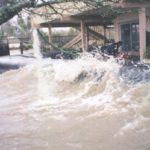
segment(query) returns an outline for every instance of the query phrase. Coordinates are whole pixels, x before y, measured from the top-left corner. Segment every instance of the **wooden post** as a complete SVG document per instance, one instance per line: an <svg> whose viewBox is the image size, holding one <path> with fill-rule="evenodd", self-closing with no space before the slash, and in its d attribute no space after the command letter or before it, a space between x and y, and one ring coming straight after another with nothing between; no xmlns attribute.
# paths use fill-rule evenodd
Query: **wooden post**
<svg viewBox="0 0 150 150"><path fill-rule="evenodd" d="M86 27L87 33L87 49L88 49L90 37L89 30L89 26Z"/></svg>
<svg viewBox="0 0 150 150"><path fill-rule="evenodd" d="M20 41L20 52L22 56L23 54L24 45L23 47L23 41Z"/></svg>
<svg viewBox="0 0 150 150"><path fill-rule="evenodd" d="M142 62L145 57L146 49L146 9L143 7L139 9L139 32L140 46L140 61Z"/></svg>
<svg viewBox="0 0 150 150"><path fill-rule="evenodd" d="M115 41L118 42L120 40L119 35L120 35L119 26L118 19L116 19L114 23L115 29Z"/></svg>
<svg viewBox="0 0 150 150"><path fill-rule="evenodd" d="M49 39L49 43L52 43L52 28L50 24L48 28ZM51 47L53 46L49 45L50 50L53 48Z"/></svg>
<svg viewBox="0 0 150 150"><path fill-rule="evenodd" d="M86 27L84 22L82 19L81 24L81 32L82 46L82 50L83 52L87 51L88 45L87 38L88 40L87 35L87 27Z"/></svg>
<svg viewBox="0 0 150 150"><path fill-rule="evenodd" d="M106 26L103 26L104 34L104 44L106 44Z"/></svg>
<svg viewBox="0 0 150 150"><path fill-rule="evenodd" d="M85 26L85 49L87 52L88 48L89 38L88 27L89 26Z"/></svg>
<svg viewBox="0 0 150 150"><path fill-rule="evenodd" d="M48 28L49 37L49 41L51 44L52 40L52 32L50 24Z"/></svg>

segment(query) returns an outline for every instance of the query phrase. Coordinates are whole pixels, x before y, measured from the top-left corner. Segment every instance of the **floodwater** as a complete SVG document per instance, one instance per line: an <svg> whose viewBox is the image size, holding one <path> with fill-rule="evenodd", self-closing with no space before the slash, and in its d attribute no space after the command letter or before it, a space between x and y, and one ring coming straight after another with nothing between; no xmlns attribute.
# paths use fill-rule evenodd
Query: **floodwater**
<svg viewBox="0 0 150 150"><path fill-rule="evenodd" d="M143 80L134 84L126 82L119 74L120 66L113 60L109 60L106 62L98 60L92 57L84 57L74 60L50 60L52 59L41 60L35 64L24 67L17 70L6 72L0 75L0 149L3 150L150 150L150 82Z"/></svg>

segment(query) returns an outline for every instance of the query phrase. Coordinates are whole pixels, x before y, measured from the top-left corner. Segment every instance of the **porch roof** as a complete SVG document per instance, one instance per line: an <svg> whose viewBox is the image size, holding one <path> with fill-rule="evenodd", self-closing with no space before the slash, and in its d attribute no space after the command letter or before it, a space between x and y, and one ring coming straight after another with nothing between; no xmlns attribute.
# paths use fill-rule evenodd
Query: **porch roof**
<svg viewBox="0 0 150 150"><path fill-rule="evenodd" d="M56 19L50 20L46 22L39 24L44 27L48 26L48 24L51 24L52 27L60 27L79 26L82 19L84 21L85 25L91 26L100 25L106 26L109 25L113 24L113 20L115 17L115 13L112 13L112 11L107 11L107 14L105 14L107 8L103 8L99 9L92 9L79 12L76 14L70 15L66 16L68 15L63 15Z"/></svg>
<svg viewBox="0 0 150 150"><path fill-rule="evenodd" d="M79 26L82 19L84 21L86 25L92 26L97 25L102 25L104 26L113 24L113 21L116 16L122 12L120 10L123 8L117 8L113 9L112 10L110 6L104 6L97 8L91 5L87 5L86 3L82 2L68 2L64 3L56 4L52 5L53 8L50 9L48 6L36 9L35 12L36 12L32 17L32 24L36 26L37 25L43 27L48 27L50 23L52 27L68 27ZM124 8L124 11L130 11L126 8ZM55 8L55 10L52 9Z"/></svg>
<svg viewBox="0 0 150 150"><path fill-rule="evenodd" d="M113 20L119 15L126 12L130 12L132 11L137 8L137 2L141 0L133 0L131 3L131 0L123 0L122 2L129 3L127 2L134 4L132 5L132 10L131 10L131 6L120 8L124 5L119 5L113 9L109 6L100 6L99 8L95 8L95 7L91 5L87 5L86 3L80 1L76 2L68 2L56 4L54 4L50 6L46 6L36 9L34 15L32 15L32 25L35 26L47 27L50 25L53 27L70 27L79 26L82 19L85 23L85 25L93 26L96 25L102 25L104 26L113 24ZM150 4L149 0L144 0L144 4L147 3L150 5ZM138 3L138 6L140 6L141 3ZM136 2L136 6L135 3L134 2ZM134 8L133 7L135 6L135 8Z"/></svg>

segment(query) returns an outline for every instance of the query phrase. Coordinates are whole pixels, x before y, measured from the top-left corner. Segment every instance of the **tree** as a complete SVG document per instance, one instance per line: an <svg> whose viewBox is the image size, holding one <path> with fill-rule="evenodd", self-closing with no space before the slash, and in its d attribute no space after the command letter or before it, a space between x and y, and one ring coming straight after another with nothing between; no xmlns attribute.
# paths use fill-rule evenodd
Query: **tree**
<svg viewBox="0 0 150 150"><path fill-rule="evenodd" d="M56 14L55 8L53 8L52 4L64 2L74 1L72 2L78 1L82 1L86 3L87 3L87 5L95 6L96 8L107 4L108 6L111 3L118 2L122 0L0 0L0 25L6 22L10 19L16 15L24 9L26 8L32 10L30 9L40 7L46 5L48 5ZM141 2L148 1L150 0L134 0L131 2ZM130 0L123 0L125 1L129 1L130 3Z"/></svg>
<svg viewBox="0 0 150 150"><path fill-rule="evenodd" d="M103 4L109 1L110 2L115 1L117 0L0 0L0 25L6 22L10 19L16 15L21 11L26 8L32 10L30 9L40 7L46 5L47 5L51 8L49 9L53 9L54 12L57 13L55 10L55 8L53 8L52 4L64 2L74 1L72 2L79 1L83 1L89 5L92 5L96 7L102 6Z"/></svg>
<svg viewBox="0 0 150 150"><path fill-rule="evenodd" d="M55 3L62 2L62 0L47 0L49 1L45 0L40 1L42 0L0 0L0 25L6 22L10 19L16 15L20 12L23 10L21 9L27 8L27 9L39 7L49 4L53 4Z"/></svg>
<svg viewBox="0 0 150 150"><path fill-rule="evenodd" d="M34 4L30 3L33 1L27 1L29 0L25 1L27 2L23 1L22 2L18 0L6 0L4 3L2 0L0 10L0 25L6 22L20 12L23 8L30 7Z"/></svg>

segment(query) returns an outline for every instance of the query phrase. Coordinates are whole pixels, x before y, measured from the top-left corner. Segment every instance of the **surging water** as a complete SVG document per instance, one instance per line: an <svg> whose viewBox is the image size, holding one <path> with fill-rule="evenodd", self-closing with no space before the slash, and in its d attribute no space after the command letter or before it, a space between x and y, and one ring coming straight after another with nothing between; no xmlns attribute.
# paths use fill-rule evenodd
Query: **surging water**
<svg viewBox="0 0 150 150"><path fill-rule="evenodd" d="M106 62L90 57L84 57L74 60L50 60L52 59L43 60L37 65L28 66L19 70L7 72L7 73L0 75L0 146L1 150L150 150L150 95L149 91L150 87L150 82L142 82L135 84L127 84L119 75L120 66L112 60Z"/></svg>
<svg viewBox="0 0 150 150"><path fill-rule="evenodd" d="M41 59L42 58L41 49L41 43L40 38L38 33L38 29L34 28L32 32L33 38L33 45L34 55L37 59Z"/></svg>

